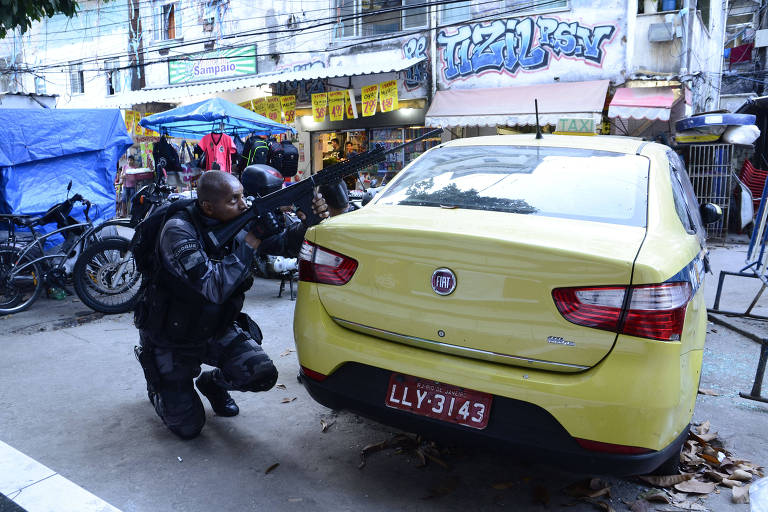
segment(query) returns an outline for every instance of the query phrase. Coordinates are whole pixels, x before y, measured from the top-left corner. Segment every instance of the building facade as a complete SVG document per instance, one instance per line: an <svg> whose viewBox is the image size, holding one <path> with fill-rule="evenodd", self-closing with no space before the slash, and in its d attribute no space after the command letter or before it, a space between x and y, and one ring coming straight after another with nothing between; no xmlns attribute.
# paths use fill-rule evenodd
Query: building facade
<svg viewBox="0 0 768 512"><path fill-rule="evenodd" d="M727 2L696 0L627 0L461 0L425 3L411 0L274 0L265 9L245 0L114 0L81 2L81 13L71 20L59 15L36 24L25 35L12 34L0 43L0 89L58 96L58 107L117 107L144 115L215 96L250 107L267 96L294 96L302 171L318 170L332 153L333 139L352 143L352 152L362 151L374 142L394 144L424 133L425 126L445 126L444 138L531 130L537 103L541 122L553 131L561 118L577 119L600 131L646 136L669 130L672 118L718 108ZM396 81L398 110L363 116L362 87ZM347 102L342 120L313 116L312 94L352 90L355 97L354 109ZM428 144L383 165L381 172L397 171Z"/></svg>

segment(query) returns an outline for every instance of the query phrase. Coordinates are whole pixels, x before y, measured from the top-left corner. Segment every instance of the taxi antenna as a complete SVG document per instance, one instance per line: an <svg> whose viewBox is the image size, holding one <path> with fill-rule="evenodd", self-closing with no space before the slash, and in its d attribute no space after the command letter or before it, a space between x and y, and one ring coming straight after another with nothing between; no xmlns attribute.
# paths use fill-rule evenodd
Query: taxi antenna
<svg viewBox="0 0 768 512"><path fill-rule="evenodd" d="M534 99L535 104L536 126L536 139L542 139L543 137L541 130L541 127L539 123L538 104L538 100Z"/></svg>

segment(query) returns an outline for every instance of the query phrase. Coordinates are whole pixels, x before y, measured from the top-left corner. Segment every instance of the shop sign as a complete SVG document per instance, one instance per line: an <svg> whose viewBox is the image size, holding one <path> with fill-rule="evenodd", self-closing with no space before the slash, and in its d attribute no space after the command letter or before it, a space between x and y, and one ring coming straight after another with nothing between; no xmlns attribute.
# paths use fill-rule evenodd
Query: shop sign
<svg viewBox="0 0 768 512"><path fill-rule="evenodd" d="M280 100L283 114L285 119L285 123L289 124L294 123L295 119L295 114L296 96L292 95L282 96L281 95Z"/></svg>
<svg viewBox="0 0 768 512"><path fill-rule="evenodd" d="M154 131L150 129L144 128L145 135L148 136L159 136L159 133ZM146 113L142 116L146 118L151 115L153 115L153 113Z"/></svg>
<svg viewBox="0 0 768 512"><path fill-rule="evenodd" d="M125 110L127 111L124 111L124 120L127 132L132 135L133 129L133 111L129 110Z"/></svg>
<svg viewBox="0 0 768 512"><path fill-rule="evenodd" d="M321 122L325 121L327 108L327 93L318 93L316 94L312 94L312 102L313 120L316 122Z"/></svg>
<svg viewBox="0 0 768 512"><path fill-rule="evenodd" d="M397 80L390 80L380 84L380 94L381 112L390 112L398 109L398 85Z"/></svg>
<svg viewBox="0 0 768 512"><path fill-rule="evenodd" d="M265 98L259 98L252 101L252 108L254 112L265 117L267 116L266 107L266 102Z"/></svg>
<svg viewBox="0 0 768 512"><path fill-rule="evenodd" d="M270 96L266 98L266 117L275 122L281 122L281 111L280 96Z"/></svg>
<svg viewBox="0 0 768 512"><path fill-rule="evenodd" d="M375 115L377 107L379 86L378 84L362 87L362 113L363 117L369 117Z"/></svg>
<svg viewBox="0 0 768 512"><path fill-rule="evenodd" d="M357 107L354 94L354 90L346 90L345 101L346 108L345 108L347 119L358 119Z"/></svg>
<svg viewBox="0 0 768 512"><path fill-rule="evenodd" d="M349 95L345 91L334 91L328 92L328 109L330 113L330 121L343 121L344 117L345 102L344 97Z"/></svg>
<svg viewBox="0 0 768 512"><path fill-rule="evenodd" d="M133 115L133 125L134 127L133 131L134 135L139 136L144 136L144 129L139 123L141 119L141 113L134 110Z"/></svg>
<svg viewBox="0 0 768 512"><path fill-rule="evenodd" d="M169 83L173 84L240 76L253 74L257 73L256 48L255 44L243 47L217 50L189 56L189 60L172 60L168 61L169 77Z"/></svg>

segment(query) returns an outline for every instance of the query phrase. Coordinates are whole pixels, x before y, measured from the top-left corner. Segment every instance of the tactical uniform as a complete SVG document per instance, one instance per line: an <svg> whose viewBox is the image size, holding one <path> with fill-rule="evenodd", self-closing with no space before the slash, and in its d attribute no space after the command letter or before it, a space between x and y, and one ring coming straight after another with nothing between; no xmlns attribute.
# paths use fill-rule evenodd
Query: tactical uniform
<svg viewBox="0 0 768 512"><path fill-rule="evenodd" d="M245 292L251 285L250 268L255 251L244 242L245 231L219 253L206 246L202 231L218 222L201 214L194 204L169 218L162 229L157 246L157 255L162 267L151 283L147 284L135 313L135 320L140 332L140 347L137 352L147 380L149 397L157 413L172 432L185 439L196 437L204 426L205 416L203 405L193 386L193 379L201 373L201 362L217 368L202 374L197 383L199 389L210 399L216 414L228 416L237 415L237 407L225 391L267 391L276 384L278 373L273 363L260 346L261 334L255 323L241 313ZM300 224L264 240L263 245L271 252L279 248L287 255L293 255L299 251L306 227Z"/></svg>

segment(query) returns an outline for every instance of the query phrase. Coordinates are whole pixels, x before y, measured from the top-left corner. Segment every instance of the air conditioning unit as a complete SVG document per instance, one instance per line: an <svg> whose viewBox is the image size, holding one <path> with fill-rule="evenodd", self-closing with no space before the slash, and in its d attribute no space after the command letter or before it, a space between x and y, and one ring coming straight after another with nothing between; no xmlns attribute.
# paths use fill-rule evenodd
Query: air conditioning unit
<svg viewBox="0 0 768 512"><path fill-rule="evenodd" d="M675 36L675 27L673 23L657 23L649 25L648 36L649 42L665 42L672 41Z"/></svg>

